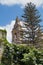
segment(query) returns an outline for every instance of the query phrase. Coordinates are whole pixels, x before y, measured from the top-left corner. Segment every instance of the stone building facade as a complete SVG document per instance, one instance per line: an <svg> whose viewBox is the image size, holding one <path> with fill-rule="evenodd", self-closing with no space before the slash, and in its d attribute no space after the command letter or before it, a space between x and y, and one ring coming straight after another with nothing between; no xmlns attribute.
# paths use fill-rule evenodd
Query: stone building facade
<svg viewBox="0 0 43 65"><path fill-rule="evenodd" d="M17 17L12 31L12 43L16 44L17 43L17 44L20 44L23 43L23 44L28 44L29 46L32 46L33 44L30 44L30 42L28 41L28 39L24 39L24 37L22 37L23 35L22 33L24 33L24 31L26 31L25 27L23 28L24 25L23 22L21 23L17 16ZM35 44L35 47L39 47L40 46L40 47L43 47L43 32L40 34L40 39L42 42L40 42L40 44ZM43 29L42 27L41 29ZM43 31L41 30L41 31ZM25 22L24 22L25 23ZM39 40L38 40L39 41ZM29 44L28 44L29 43Z"/></svg>
<svg viewBox="0 0 43 65"><path fill-rule="evenodd" d="M7 32L5 31L7 30L4 30L0 29L0 62L1 64L1 59L3 51L3 47L4 41L3 43L4 39L6 39Z"/></svg>
<svg viewBox="0 0 43 65"><path fill-rule="evenodd" d="M16 21L14 27L12 31L12 43L22 43L21 40L22 40L21 36L21 32L22 32L20 20L19 20L17 16Z"/></svg>
<svg viewBox="0 0 43 65"><path fill-rule="evenodd" d="M0 28L0 39L6 39L6 32L7 34L6 30L1 30Z"/></svg>
<svg viewBox="0 0 43 65"><path fill-rule="evenodd" d="M0 28L0 48L2 44L1 42L5 39L6 39L7 32L5 31L7 30L1 30Z"/></svg>

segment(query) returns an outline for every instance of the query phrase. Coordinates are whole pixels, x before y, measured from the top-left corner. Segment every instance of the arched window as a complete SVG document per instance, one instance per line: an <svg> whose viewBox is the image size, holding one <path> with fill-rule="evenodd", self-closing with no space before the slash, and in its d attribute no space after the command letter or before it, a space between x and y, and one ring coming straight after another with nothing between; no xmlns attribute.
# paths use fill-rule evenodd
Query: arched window
<svg viewBox="0 0 43 65"><path fill-rule="evenodd" d="M16 36L16 33L15 34Z"/></svg>
<svg viewBox="0 0 43 65"><path fill-rule="evenodd" d="M15 40L17 37L17 33L15 33L14 36Z"/></svg>

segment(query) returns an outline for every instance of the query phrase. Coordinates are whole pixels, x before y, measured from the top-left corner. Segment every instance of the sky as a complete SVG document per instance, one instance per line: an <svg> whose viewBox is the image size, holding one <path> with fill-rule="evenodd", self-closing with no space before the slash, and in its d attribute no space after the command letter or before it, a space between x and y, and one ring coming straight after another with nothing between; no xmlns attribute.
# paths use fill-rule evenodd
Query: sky
<svg viewBox="0 0 43 65"><path fill-rule="evenodd" d="M23 11L26 4L30 2L34 3L39 11L41 15L42 22L40 23L43 27L43 0L0 0L0 29L6 29L7 31L7 39L10 43L12 40L12 36L11 32L15 23L15 20L18 15L19 19L21 19L22 14L23 16Z"/></svg>

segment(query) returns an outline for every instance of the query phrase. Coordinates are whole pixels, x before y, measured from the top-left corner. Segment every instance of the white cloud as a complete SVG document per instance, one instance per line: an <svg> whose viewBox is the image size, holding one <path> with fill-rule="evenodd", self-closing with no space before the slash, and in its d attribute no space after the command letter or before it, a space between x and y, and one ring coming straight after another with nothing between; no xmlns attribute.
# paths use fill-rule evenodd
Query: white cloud
<svg viewBox="0 0 43 65"><path fill-rule="evenodd" d="M2 27L0 25L0 29L4 29L2 30L6 29L7 33L7 39L10 43L12 40L12 32L11 32L15 23L15 21L12 21L11 23L7 25Z"/></svg>
<svg viewBox="0 0 43 65"><path fill-rule="evenodd" d="M0 3L4 5L10 5L19 4L23 6L27 3L32 2L36 4L36 6L39 6L43 5L43 0L0 0Z"/></svg>

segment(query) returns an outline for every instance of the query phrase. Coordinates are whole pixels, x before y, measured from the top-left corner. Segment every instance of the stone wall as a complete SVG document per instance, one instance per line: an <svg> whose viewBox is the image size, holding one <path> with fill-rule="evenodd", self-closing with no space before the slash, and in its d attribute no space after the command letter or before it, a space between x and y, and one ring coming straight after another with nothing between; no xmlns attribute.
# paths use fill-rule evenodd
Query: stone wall
<svg viewBox="0 0 43 65"><path fill-rule="evenodd" d="M7 32L5 31L7 30L1 30L0 28L0 62L1 64L1 59L3 51L4 43L4 39L6 39Z"/></svg>

